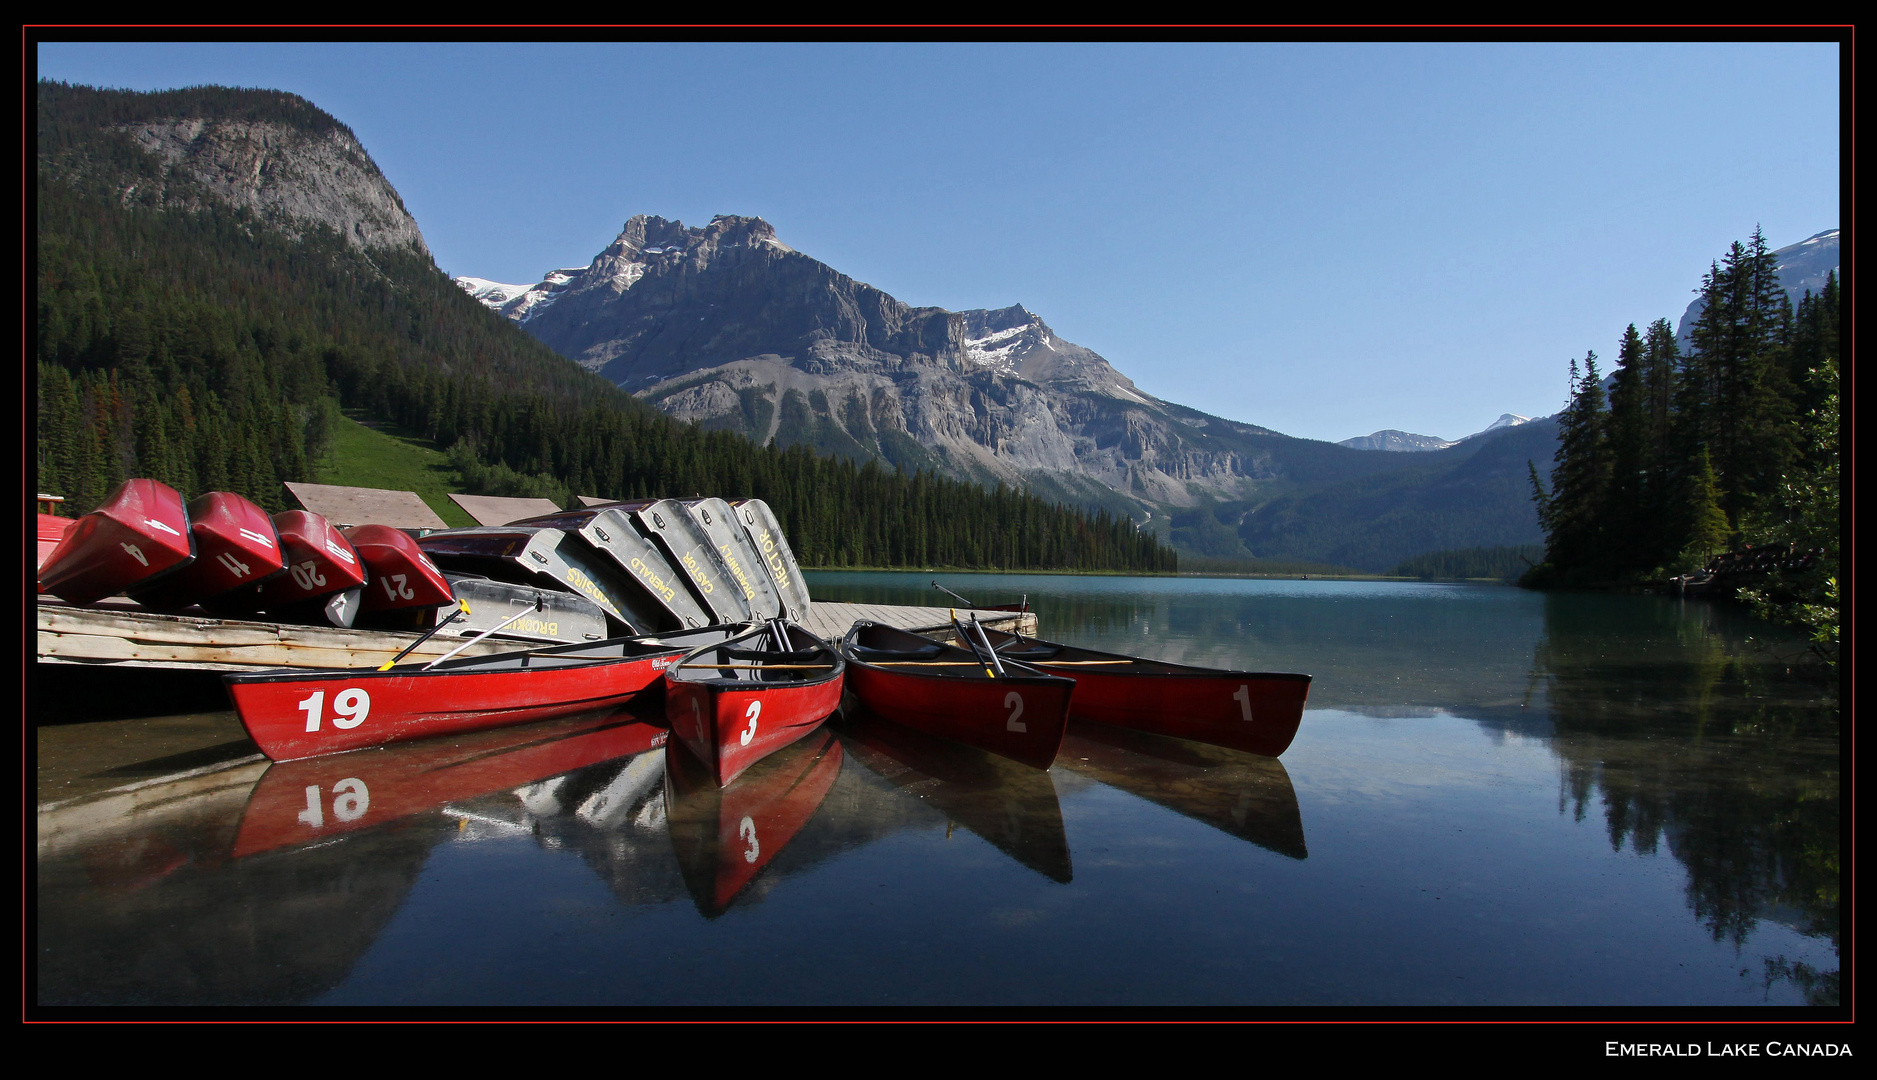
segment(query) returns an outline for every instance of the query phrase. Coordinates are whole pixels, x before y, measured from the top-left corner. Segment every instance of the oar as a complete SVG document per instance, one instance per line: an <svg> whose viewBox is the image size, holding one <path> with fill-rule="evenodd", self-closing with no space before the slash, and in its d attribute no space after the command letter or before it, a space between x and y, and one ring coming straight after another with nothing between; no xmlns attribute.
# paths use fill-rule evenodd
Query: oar
<svg viewBox="0 0 1877 1080"><path fill-rule="evenodd" d="M933 580L931 583L934 588L944 592L967 605L967 608L974 608L977 606L968 599L945 587Z"/></svg>
<svg viewBox="0 0 1877 1080"><path fill-rule="evenodd" d="M976 632L979 640L997 672L997 676L1003 676L1005 673L995 649L991 646L983 627L979 622L974 611L970 615L971 626Z"/></svg>
<svg viewBox="0 0 1877 1080"><path fill-rule="evenodd" d="M526 608L493 627L465 641L452 651L426 665L421 670L428 670L460 653L469 647L479 642L523 617L544 610L544 597L538 595L534 608Z"/></svg>
<svg viewBox="0 0 1877 1080"><path fill-rule="evenodd" d="M380 666L377 670L382 671L388 670L432 636L457 619L466 616L471 612L465 600L458 599L458 609L420 636L391 660Z"/></svg>
<svg viewBox="0 0 1877 1080"><path fill-rule="evenodd" d="M987 678L996 678L996 674L989 663L985 661L979 650L979 646L957 620L955 609L949 609L951 622L958 637L963 640L979 663L983 666Z"/></svg>

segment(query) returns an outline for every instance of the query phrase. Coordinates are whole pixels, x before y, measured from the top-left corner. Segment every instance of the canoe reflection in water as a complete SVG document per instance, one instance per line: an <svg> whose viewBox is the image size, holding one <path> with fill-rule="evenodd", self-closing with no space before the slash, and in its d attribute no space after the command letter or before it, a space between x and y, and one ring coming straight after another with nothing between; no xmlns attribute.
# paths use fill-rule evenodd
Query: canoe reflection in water
<svg viewBox="0 0 1877 1080"><path fill-rule="evenodd" d="M1302 860L1308 855L1298 801L1288 773L1278 758L1090 722L1072 720L1057 762L1072 771L1204 823L1280 855Z"/></svg>
<svg viewBox="0 0 1877 1080"><path fill-rule="evenodd" d="M888 721L850 701L837 728L840 739L859 763L906 793L916 790L922 801L945 813L949 824L959 824L1031 870L1062 884L1073 880L1072 864L1056 787L1049 773L985 750L981 750Z"/></svg>
<svg viewBox="0 0 1877 1080"><path fill-rule="evenodd" d="M287 846L321 841L496 792L513 789L599 763L644 753L666 743L669 732L623 709L372 750L273 764L257 784L244 813L233 851L237 858Z"/></svg>
<svg viewBox="0 0 1877 1080"><path fill-rule="evenodd" d="M700 913L712 918L722 914L815 815L841 772L843 748L825 727L754 764L729 785L719 787L710 768L698 760L682 743L674 740L667 752L664 784L667 827L678 865Z"/></svg>

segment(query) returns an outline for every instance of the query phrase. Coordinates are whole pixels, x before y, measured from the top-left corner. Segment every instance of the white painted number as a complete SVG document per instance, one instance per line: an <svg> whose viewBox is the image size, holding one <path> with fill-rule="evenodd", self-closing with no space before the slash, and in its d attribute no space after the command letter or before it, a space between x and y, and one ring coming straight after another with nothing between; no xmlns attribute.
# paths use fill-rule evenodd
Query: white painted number
<svg viewBox="0 0 1877 1080"><path fill-rule="evenodd" d="M367 692L360 688L348 688L340 692L334 699L335 716L332 721L335 728L354 729L365 721L370 711L370 701ZM325 692L317 691L295 706L306 714L305 731L310 733L320 730Z"/></svg>
<svg viewBox="0 0 1877 1080"><path fill-rule="evenodd" d="M340 692L334 700L334 711L350 719L339 719L336 715L333 721L335 727L346 729L356 728L367 718L370 708L369 696L362 688L351 688Z"/></svg>
<svg viewBox="0 0 1877 1080"><path fill-rule="evenodd" d="M250 573L250 567L237 559L229 552L222 552L216 559L238 579Z"/></svg>
<svg viewBox="0 0 1877 1080"><path fill-rule="evenodd" d="M1240 704L1242 717L1245 722L1249 723L1253 721L1248 685L1242 685L1232 696Z"/></svg>
<svg viewBox="0 0 1877 1080"><path fill-rule="evenodd" d="M324 586L327 582L326 577L318 572L317 563L309 560L292 568L291 573L296 585L304 591L311 591L317 586Z"/></svg>
<svg viewBox="0 0 1877 1080"><path fill-rule="evenodd" d="M752 817L746 816L741 819L738 832L748 845L743 857L747 863L754 863L760 855L760 848L757 838L755 826Z"/></svg>
<svg viewBox="0 0 1877 1080"><path fill-rule="evenodd" d="M363 781L357 778L346 778L333 786L333 814L340 821L353 821L363 816L369 808L370 794ZM324 823L322 793L319 785L307 785L305 789L306 808L298 813L299 821L313 828L321 828Z"/></svg>
<svg viewBox="0 0 1877 1080"><path fill-rule="evenodd" d="M740 745L745 746L749 745L757 730L757 722L761 709L761 700L752 700L746 710L745 716L749 721L749 727L740 734Z"/></svg>
<svg viewBox="0 0 1877 1080"><path fill-rule="evenodd" d="M381 579L389 598L393 600L414 598L414 593L406 586L406 575L391 575Z"/></svg>
<svg viewBox="0 0 1877 1080"><path fill-rule="evenodd" d="M305 728L305 732L315 732L319 730L324 697L324 691L317 691L295 706L306 713L307 717Z"/></svg>
<svg viewBox="0 0 1877 1080"><path fill-rule="evenodd" d="M1017 732L1027 732L1027 726L1020 721L1024 706L1023 700L1018 692L1012 691L1005 696L1004 704L1006 708L1014 708L1006 723L1007 730Z"/></svg>
<svg viewBox="0 0 1877 1080"><path fill-rule="evenodd" d="M120 546L143 566L148 567L149 561L136 545L120 542Z"/></svg>

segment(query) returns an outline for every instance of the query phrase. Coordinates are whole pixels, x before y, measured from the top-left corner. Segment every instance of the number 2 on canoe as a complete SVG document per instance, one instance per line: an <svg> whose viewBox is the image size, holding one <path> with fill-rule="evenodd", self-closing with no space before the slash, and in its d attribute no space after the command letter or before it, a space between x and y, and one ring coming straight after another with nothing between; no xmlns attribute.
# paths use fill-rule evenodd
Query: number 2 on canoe
<svg viewBox="0 0 1877 1080"><path fill-rule="evenodd" d="M1023 712L1024 704L1021 695L1015 691L1010 691L1006 696L1004 702L1005 707L1014 709L1007 720L1006 728L1010 731L1017 732L1027 732L1027 726L1019 720Z"/></svg>
<svg viewBox="0 0 1877 1080"><path fill-rule="evenodd" d="M1231 696L1240 703L1242 718L1247 724L1253 722L1253 716L1250 703L1250 697L1248 685L1241 685L1236 692Z"/></svg>
<svg viewBox="0 0 1877 1080"><path fill-rule="evenodd" d="M749 745L757 730L757 722L761 709L761 700L751 700L744 716L749 720L749 727L740 734L740 745L745 746Z"/></svg>
<svg viewBox="0 0 1877 1080"><path fill-rule="evenodd" d="M364 722L370 712L370 701L368 693L360 688L348 688L340 692L334 699L335 716L332 721L334 727L342 729L355 728ZM316 691L295 706L307 715L305 732L316 732L320 729L325 691Z"/></svg>
<svg viewBox="0 0 1877 1080"><path fill-rule="evenodd" d="M390 600L403 599L412 599L414 594L406 583L408 576L401 574L387 576L381 580Z"/></svg>

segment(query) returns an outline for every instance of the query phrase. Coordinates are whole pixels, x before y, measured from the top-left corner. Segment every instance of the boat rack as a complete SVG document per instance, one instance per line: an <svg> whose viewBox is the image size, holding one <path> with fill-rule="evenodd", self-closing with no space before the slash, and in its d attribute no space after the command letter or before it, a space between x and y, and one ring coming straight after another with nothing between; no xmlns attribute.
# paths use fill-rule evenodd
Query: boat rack
<svg viewBox="0 0 1877 1080"><path fill-rule="evenodd" d="M36 661L97 666L207 671L251 671L270 668L374 667L392 659L419 636L415 633L303 625L187 614L162 614L146 610L120 598L81 608L41 595L36 604ZM802 625L824 641L838 642L856 621L864 619L945 640L951 639L950 611L944 608L815 602ZM1038 630L1035 613L976 610L981 624L1032 635ZM461 644L460 638L439 634L415 649L405 662L439 657ZM492 639L468 647L461 655L480 655L540 646L540 642ZM958 608L960 620L972 613Z"/></svg>

